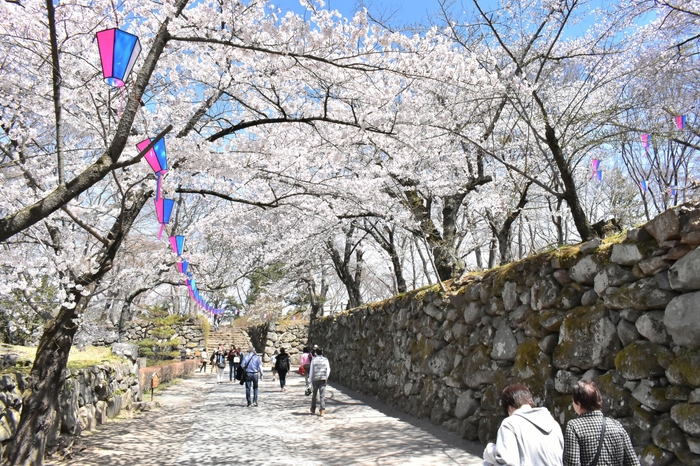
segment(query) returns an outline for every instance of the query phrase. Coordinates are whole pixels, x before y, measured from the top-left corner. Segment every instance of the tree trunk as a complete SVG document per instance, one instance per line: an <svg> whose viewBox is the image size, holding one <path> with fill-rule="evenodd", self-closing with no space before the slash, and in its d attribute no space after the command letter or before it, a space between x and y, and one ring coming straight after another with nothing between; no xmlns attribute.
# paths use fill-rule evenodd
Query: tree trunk
<svg viewBox="0 0 700 466"><path fill-rule="evenodd" d="M587 241L596 236L590 224L579 199L575 181L560 146L554 130L548 123L545 123L545 135L548 146L557 165L564 188L564 198L568 205L578 232L582 241Z"/></svg>
<svg viewBox="0 0 700 466"><path fill-rule="evenodd" d="M28 389L23 396L21 414L16 433L8 447L6 464L31 466L42 465L49 434L55 422L59 394L65 381L64 375L70 350L78 325L74 320L85 308L89 299L74 287L67 290L67 298L74 297L75 306L71 308L63 306L54 320L48 322L40 340L34 363L30 372L31 380ZM135 220L152 191L142 191L136 194L130 207L125 207L117 218L107 237L107 242L100 251L97 257L98 268L96 272L84 275L75 279L76 286L80 285L84 289L91 289L98 285L103 276L111 269L114 258Z"/></svg>

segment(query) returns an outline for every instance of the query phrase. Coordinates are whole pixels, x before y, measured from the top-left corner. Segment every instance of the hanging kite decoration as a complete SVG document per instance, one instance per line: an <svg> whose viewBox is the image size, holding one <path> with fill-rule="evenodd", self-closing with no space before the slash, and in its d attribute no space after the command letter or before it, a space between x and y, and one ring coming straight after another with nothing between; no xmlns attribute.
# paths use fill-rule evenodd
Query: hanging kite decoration
<svg viewBox="0 0 700 466"><path fill-rule="evenodd" d="M600 164L600 160L596 159L592 159L592 169L591 178L596 178L599 180L597 181L602 181L603 177L603 172L599 168Z"/></svg>
<svg viewBox="0 0 700 466"><path fill-rule="evenodd" d="M168 171L165 142L164 138L160 138L155 144L144 156L145 159L153 170L157 177L156 192L156 200L160 199L161 187L161 177ZM136 146L140 152L146 149L152 141L150 138L140 142Z"/></svg>
<svg viewBox="0 0 700 466"><path fill-rule="evenodd" d="M677 129L679 130L683 130L687 123L687 117L684 115L680 115L675 117L675 121Z"/></svg>
<svg viewBox="0 0 700 466"><path fill-rule="evenodd" d="M643 195L645 194L648 188L646 180L641 180L639 183Z"/></svg>
<svg viewBox="0 0 700 466"><path fill-rule="evenodd" d="M174 253L178 256L182 256L184 248L185 237L182 235L177 235L175 236L169 236L169 240Z"/></svg>
<svg viewBox="0 0 700 466"><path fill-rule="evenodd" d="M138 37L134 35L113 27L96 33L104 80L109 85L121 89L122 96L118 113L121 116L123 104L125 97L125 84L141 51L141 46Z"/></svg>
<svg viewBox="0 0 700 466"><path fill-rule="evenodd" d="M160 224L160 228L158 236L158 239L161 239L162 235L165 225L169 223L175 200L169 199L159 198L155 200L156 212L158 220Z"/></svg>
<svg viewBox="0 0 700 466"><path fill-rule="evenodd" d="M648 150L650 143L651 137L649 134L645 133L644 133L642 134L641 135L641 139L645 150Z"/></svg>

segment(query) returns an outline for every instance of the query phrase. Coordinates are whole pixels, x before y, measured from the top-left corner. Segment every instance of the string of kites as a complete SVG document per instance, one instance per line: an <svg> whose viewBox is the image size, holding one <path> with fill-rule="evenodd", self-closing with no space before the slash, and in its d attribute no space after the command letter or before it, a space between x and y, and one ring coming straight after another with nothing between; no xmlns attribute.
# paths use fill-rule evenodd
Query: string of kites
<svg viewBox="0 0 700 466"><path fill-rule="evenodd" d="M108 85L121 89L123 100L125 83L141 51L141 47L138 37L117 28L113 28L97 32L96 37L98 43L104 79ZM137 149L141 152L148 149L144 157L156 175L155 209L160 228L157 239L161 239L165 227L170 221L175 201L161 197L161 179L168 171L165 142L163 137L154 142L149 138L137 144ZM183 275L191 298L196 302L199 308L213 315L223 314L226 310L215 306L206 301L198 289L188 261L183 256L185 239L183 235L168 236L170 245L177 258L176 265L179 273ZM235 316L239 314L239 309L234 309Z"/></svg>
<svg viewBox="0 0 700 466"><path fill-rule="evenodd" d="M597 179L600 183L603 179L603 171L600 167L600 159L592 159L592 168L591 179ZM687 115L679 115L674 118L677 130L683 130L687 123ZM645 152L648 152L651 142L652 136L647 133L642 133L640 136ZM648 189L648 180L640 180L639 185L643 196ZM678 191L678 186L672 186L674 185L668 187L668 191L672 197L675 197Z"/></svg>

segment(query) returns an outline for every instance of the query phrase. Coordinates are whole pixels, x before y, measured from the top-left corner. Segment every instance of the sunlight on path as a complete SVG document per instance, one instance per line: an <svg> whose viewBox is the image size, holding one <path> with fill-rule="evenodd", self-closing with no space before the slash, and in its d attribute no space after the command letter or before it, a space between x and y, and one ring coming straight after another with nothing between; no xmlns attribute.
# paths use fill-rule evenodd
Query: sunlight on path
<svg viewBox="0 0 700 466"><path fill-rule="evenodd" d="M134 418L106 424L84 439L86 449L69 462L51 464L136 466L141 465L230 465L234 464L315 466L328 465L482 465L479 458L435 436L436 431L440 437L451 435L434 428L425 429L385 414L335 388L329 388L325 418L310 414L310 397L304 396L303 379L294 373L288 380L288 392L282 394L267 372L265 379L260 383L259 407L246 408L244 387L236 383L216 384L214 374L198 374L169 389L156 398L164 408ZM472 452L481 447L469 443Z"/></svg>

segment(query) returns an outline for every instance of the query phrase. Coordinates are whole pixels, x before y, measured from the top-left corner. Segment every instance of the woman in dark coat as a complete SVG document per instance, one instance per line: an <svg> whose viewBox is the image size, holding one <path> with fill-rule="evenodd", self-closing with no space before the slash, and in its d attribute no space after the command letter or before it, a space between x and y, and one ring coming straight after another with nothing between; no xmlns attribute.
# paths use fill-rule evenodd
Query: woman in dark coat
<svg viewBox="0 0 700 466"><path fill-rule="evenodd" d="M289 356L286 352L284 348L280 348L280 352L276 359L275 366L275 370L277 371L282 392L286 392L286 375L290 368L290 363Z"/></svg>

